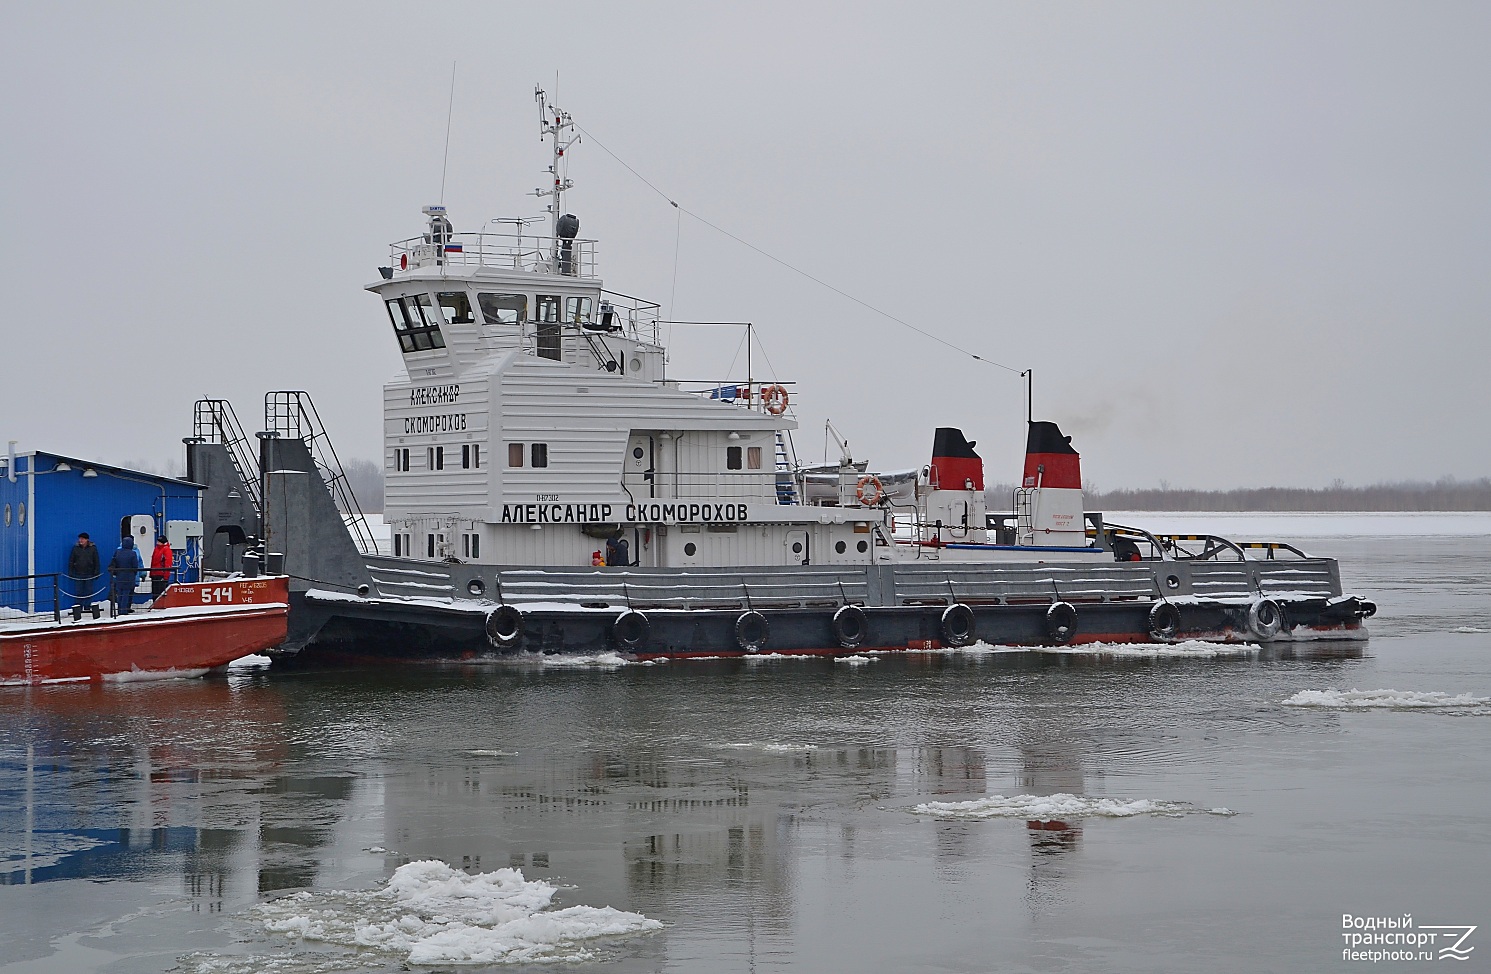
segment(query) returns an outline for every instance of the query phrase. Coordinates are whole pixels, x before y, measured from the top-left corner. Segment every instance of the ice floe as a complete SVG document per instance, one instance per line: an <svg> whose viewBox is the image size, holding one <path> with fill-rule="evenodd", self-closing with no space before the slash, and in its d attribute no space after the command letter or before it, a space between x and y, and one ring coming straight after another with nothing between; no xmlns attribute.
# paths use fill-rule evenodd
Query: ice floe
<svg viewBox="0 0 1491 974"><path fill-rule="evenodd" d="M1364 691L1353 688L1349 690L1303 690L1282 701L1282 705L1334 709L1461 709L1470 708L1485 709L1491 702L1491 697L1480 697L1466 693L1454 695L1437 691L1424 692L1383 689Z"/></svg>
<svg viewBox="0 0 1491 974"><path fill-rule="evenodd" d="M1491 628L1465 625L1454 628L1451 632L1462 634L1478 634L1491 633Z"/></svg>
<svg viewBox="0 0 1491 974"><path fill-rule="evenodd" d="M1095 642L1064 646L1048 646L1032 647L1029 651L1052 654L1093 655L1118 658L1174 658L1178 657L1209 658L1250 655L1259 651L1260 645L1253 643L1217 643L1198 640L1185 640L1174 643L1117 643Z"/></svg>
<svg viewBox="0 0 1491 974"><path fill-rule="evenodd" d="M864 655L855 654L847 656L834 657L834 662L851 666L860 666L868 664L875 661L872 657Z"/></svg>
<svg viewBox="0 0 1491 974"><path fill-rule="evenodd" d="M1007 797L998 795L962 802L928 802L914 806L911 812L942 818L971 819L1006 818L1045 821L1099 817L1120 818L1142 816L1175 817L1192 814L1231 816L1237 813L1225 808L1205 809L1183 802L1144 799L1132 800L1079 796L1062 793L1044 796L1022 795Z"/></svg>
<svg viewBox="0 0 1491 974"><path fill-rule="evenodd" d="M382 889L359 891L306 891L256 906L266 929L292 937L355 949L371 949L400 956L411 965L466 965L574 961L590 958L595 939L658 931L664 924L639 914L606 907L575 906L556 910L550 908L557 888L545 882L524 880L521 870L506 868L471 876L438 860L422 860L398 867Z"/></svg>

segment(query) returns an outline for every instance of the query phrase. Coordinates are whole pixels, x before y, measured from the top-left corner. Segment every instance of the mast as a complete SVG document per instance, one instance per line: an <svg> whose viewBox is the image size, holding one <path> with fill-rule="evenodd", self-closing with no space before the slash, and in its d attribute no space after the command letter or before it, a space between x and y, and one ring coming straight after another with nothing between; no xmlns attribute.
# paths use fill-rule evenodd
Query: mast
<svg viewBox="0 0 1491 974"><path fill-rule="evenodd" d="M541 130L541 138L552 138L552 160L548 170L551 175L550 187L536 189L533 194L538 198L553 197L546 207L551 216L551 259L557 263L559 256L559 221L563 213L563 193L575 184L561 172L561 164L566 150L580 139L574 132L575 126L569 113L548 104L545 91L541 87L535 86L535 98L539 107Z"/></svg>

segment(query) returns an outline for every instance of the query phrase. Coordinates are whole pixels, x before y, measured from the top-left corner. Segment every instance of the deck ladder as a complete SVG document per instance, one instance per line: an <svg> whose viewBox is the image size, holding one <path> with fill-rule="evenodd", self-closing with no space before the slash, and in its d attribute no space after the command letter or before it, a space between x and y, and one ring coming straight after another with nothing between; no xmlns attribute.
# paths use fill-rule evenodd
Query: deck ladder
<svg viewBox="0 0 1491 974"><path fill-rule="evenodd" d="M273 391L265 395L265 429L281 437L299 439L304 442L341 515L350 536L364 554L376 554L378 549L370 527L356 499L330 438L308 393L303 391Z"/></svg>
<svg viewBox="0 0 1491 974"><path fill-rule="evenodd" d="M204 442L221 444L226 447L229 458L240 481L248 492L255 514L262 516L261 476L256 453L245 434L230 402L222 399L198 399L194 407L194 436Z"/></svg>
<svg viewBox="0 0 1491 974"><path fill-rule="evenodd" d="M788 446L783 431L778 430L775 437L776 455L775 459L776 467L776 484L777 504L782 505L794 505L800 503L796 486L796 466L788 450Z"/></svg>

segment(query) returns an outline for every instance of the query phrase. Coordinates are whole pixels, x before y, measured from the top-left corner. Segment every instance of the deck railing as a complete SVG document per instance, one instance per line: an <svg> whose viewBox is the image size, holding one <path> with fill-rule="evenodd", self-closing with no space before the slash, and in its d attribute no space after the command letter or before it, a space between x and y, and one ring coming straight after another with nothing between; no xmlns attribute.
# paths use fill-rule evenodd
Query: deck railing
<svg viewBox="0 0 1491 974"><path fill-rule="evenodd" d="M391 266L395 273L417 267L454 265L459 266L483 266L528 272L592 278L597 276L596 240L571 239L507 233L467 232L451 234L445 241L432 241L428 235L409 238L390 244Z"/></svg>

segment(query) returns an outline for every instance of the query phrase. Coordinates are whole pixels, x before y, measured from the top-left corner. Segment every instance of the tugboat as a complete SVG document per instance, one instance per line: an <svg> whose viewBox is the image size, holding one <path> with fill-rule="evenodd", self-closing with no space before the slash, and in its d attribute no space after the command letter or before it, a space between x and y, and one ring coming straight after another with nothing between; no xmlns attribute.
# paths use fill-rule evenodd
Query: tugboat
<svg viewBox="0 0 1491 974"><path fill-rule="evenodd" d="M256 452L223 400L202 400L188 451L188 478L207 485L206 512L209 567L231 568L235 539L263 536L291 573L291 636L274 656L305 663L368 658L469 658L488 654L621 652L639 658L795 653L831 654L966 646L976 641L1033 646L1086 642L1259 641L1363 637L1372 602L1342 592L1337 564L1283 543L1158 534L1115 524L1084 508L1079 454L1054 423L1029 421L1023 476L1007 512L986 511L983 461L960 429L936 429L927 465L901 474L878 474L845 454L837 468L808 468L795 460L792 407L798 386L747 374L732 382L693 387L667 375L660 305L607 289L598 272L596 241L579 237L580 221L564 209L567 152L577 141L572 117L551 105L536 91L542 134L550 143L548 235L457 233L444 206L426 206L424 233L394 243L372 291L403 356L404 371L384 386L386 516L392 551L378 552L307 395L270 392Z"/></svg>

